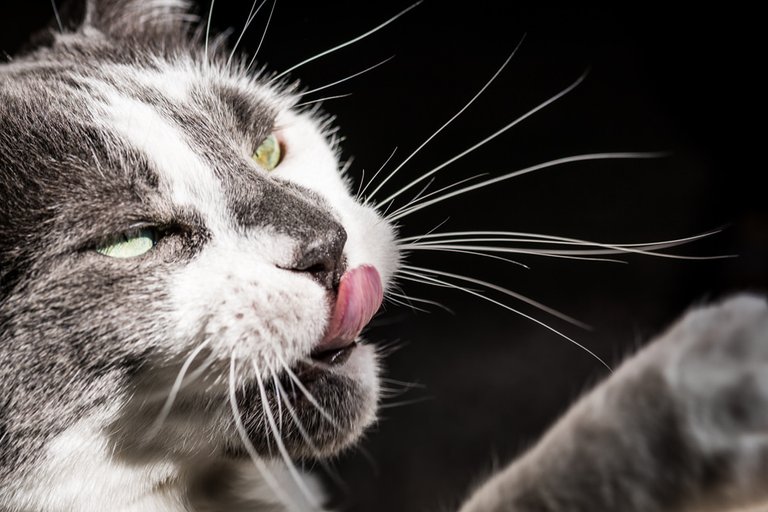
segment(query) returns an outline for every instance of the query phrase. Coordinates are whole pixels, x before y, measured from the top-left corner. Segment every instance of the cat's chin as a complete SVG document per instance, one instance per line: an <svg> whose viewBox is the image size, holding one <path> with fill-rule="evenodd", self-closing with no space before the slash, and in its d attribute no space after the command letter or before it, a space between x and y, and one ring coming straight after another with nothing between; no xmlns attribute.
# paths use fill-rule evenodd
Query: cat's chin
<svg viewBox="0 0 768 512"><path fill-rule="evenodd" d="M94 421L103 422L114 457L123 457L132 464L172 460L183 463L209 457L231 459L251 458L249 451L254 451L262 459L280 458L283 447L292 459L315 459L334 455L355 442L375 419L379 393L379 384L376 351L369 345L355 344L348 353L328 363L315 361L293 365L292 374L284 372L274 377L260 376L262 389L255 374L241 375L234 386L234 404L229 379L221 378L225 369L219 367L218 378L211 380L202 379L179 392L166 416L162 416L161 409L168 397L168 376L175 376L178 369L145 377L131 396L111 413L107 410L94 412Z"/></svg>
<svg viewBox="0 0 768 512"><path fill-rule="evenodd" d="M379 392L376 356L371 346L353 344L331 361L314 361L297 365L292 370L292 376L285 372L277 380L280 384L264 382L269 414L263 405L262 392L254 379L242 384L236 393L237 407L241 417L241 423L254 449L262 456L277 456L280 452L276 431L288 453L295 458L314 458L332 456L354 443L375 419ZM240 431L225 445L225 455L232 457L247 457L248 453L242 441L244 432Z"/></svg>

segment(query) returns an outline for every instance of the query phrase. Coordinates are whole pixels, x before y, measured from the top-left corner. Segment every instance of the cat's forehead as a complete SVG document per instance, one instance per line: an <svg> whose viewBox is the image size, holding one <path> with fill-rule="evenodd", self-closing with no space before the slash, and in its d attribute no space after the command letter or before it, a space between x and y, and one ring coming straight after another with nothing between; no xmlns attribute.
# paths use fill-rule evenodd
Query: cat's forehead
<svg viewBox="0 0 768 512"><path fill-rule="evenodd" d="M74 78L87 92L84 97L87 110L87 118L124 141L157 159L166 160L166 155L174 156L180 143L218 169L234 153L250 156L253 150L274 128L277 117L287 112L289 103L273 89L261 81L231 74L225 70L188 60L180 60L175 62L161 62L149 67L137 67L124 64L108 64L92 74L80 74ZM164 162L159 168L173 167Z"/></svg>
<svg viewBox="0 0 768 512"><path fill-rule="evenodd" d="M299 208L307 196L307 189L294 195L291 182L279 182L259 172L250 156L267 135L286 124L303 125L312 140L302 139L302 147L318 147L327 167L335 169L335 157L312 120L291 111L294 98L256 74L190 55L178 55L173 58L150 57L132 60L108 55L88 63L44 58L10 64L3 72L15 78L0 85L0 94L5 97L5 118L12 119L17 138L7 155L21 155L21 146L50 147L49 154L32 156L41 162L15 161L18 171L46 182L51 180L66 183L68 190L78 190L84 201L103 205L122 204L135 195L143 206L151 199L205 213L209 219L223 219L234 224L254 224L255 206L280 201L269 209L285 211ZM102 201L105 196L122 194L120 201ZM146 193L147 186L157 188L157 193ZM128 208L141 214L134 201ZM84 181L94 193L85 194ZM93 210L83 210L83 215L94 215ZM66 187L50 188L56 194ZM32 115L18 115L21 110Z"/></svg>
<svg viewBox="0 0 768 512"><path fill-rule="evenodd" d="M226 122L243 131L257 131L265 125L271 125L278 114L291 108L295 102L296 96L287 92L283 84L273 84L269 79L238 65L223 64L220 60L208 60L192 52L176 55L171 58L149 54L132 55L104 53L98 58L87 60L89 56L58 51L34 55L0 67L0 90L12 100L29 100L32 104L37 100L55 99L48 107L62 106L70 112L77 103L82 107L78 120L87 120L104 97L117 93L160 108L168 115L179 115L179 111L201 113L220 122Z"/></svg>

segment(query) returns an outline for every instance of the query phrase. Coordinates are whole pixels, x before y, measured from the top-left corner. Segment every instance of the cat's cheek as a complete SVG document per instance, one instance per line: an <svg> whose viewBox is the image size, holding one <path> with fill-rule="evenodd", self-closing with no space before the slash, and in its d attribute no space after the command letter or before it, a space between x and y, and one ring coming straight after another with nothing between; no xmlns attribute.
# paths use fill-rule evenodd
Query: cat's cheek
<svg viewBox="0 0 768 512"><path fill-rule="evenodd" d="M356 441L366 428L373 424L377 418L379 399L380 401L380 367L378 355L375 352L374 348L369 345L364 345L359 347L359 353L355 358L350 358L348 371L350 376L362 390L365 397L364 403L360 404L361 410L359 426L359 430L354 435L352 442Z"/></svg>
<svg viewBox="0 0 768 512"><path fill-rule="evenodd" d="M397 235L395 228L391 224L380 217L373 209L362 206L350 200L343 202L337 210L348 235L348 240L345 249L345 254L349 267L355 267L366 264L374 266L380 275L384 289L388 289L399 264L400 256L395 242Z"/></svg>
<svg viewBox="0 0 768 512"><path fill-rule="evenodd" d="M196 260L177 272L171 281L171 291L175 332L174 348L177 352L184 353L194 349L203 339L219 360L229 362L230 357L256 362L262 370L279 369L283 364L291 365L298 359L306 357L324 333L330 312L326 292L308 277L281 269L276 264L254 256L255 251L245 251L232 247L210 247Z"/></svg>
<svg viewBox="0 0 768 512"><path fill-rule="evenodd" d="M337 415L343 413L347 416L340 418L345 426L345 431L334 426L333 442L321 448L327 456L331 456L356 443L363 434L366 429L376 421L379 401L380 397L379 358L374 348L369 345L358 345L346 363L338 367L332 367L328 371L333 374L338 375L341 380L347 382L348 390L344 395L347 403L337 403L335 409ZM309 389L318 396L323 396L323 389ZM319 424L323 423L322 419L318 418Z"/></svg>
<svg viewBox="0 0 768 512"><path fill-rule="evenodd" d="M331 371L337 371L353 381L362 388L367 395L370 395L374 402L378 400L379 390L379 364L378 357L374 349L371 345L367 345L359 344L353 352L347 362L337 370L332 368Z"/></svg>

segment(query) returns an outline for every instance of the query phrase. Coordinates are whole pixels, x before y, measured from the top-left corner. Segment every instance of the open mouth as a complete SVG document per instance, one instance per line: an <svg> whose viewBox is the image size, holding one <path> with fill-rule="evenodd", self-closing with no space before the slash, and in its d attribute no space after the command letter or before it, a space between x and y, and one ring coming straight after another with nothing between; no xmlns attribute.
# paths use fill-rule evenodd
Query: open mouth
<svg viewBox="0 0 768 512"><path fill-rule="evenodd" d="M340 340L347 344L329 348L313 350L310 356L312 361L321 364L330 366L341 365L347 360L357 345L356 341L350 341Z"/></svg>
<svg viewBox="0 0 768 512"><path fill-rule="evenodd" d="M376 268L370 265L361 265L345 272L341 278L325 334L309 354L314 365L301 365L300 374L314 373L307 367L320 366L315 370L322 370L330 366L340 366L348 360L355 348L361 332L377 312L383 301L383 287L380 276Z"/></svg>
<svg viewBox="0 0 768 512"><path fill-rule="evenodd" d="M243 426L249 439L259 453L274 453L276 448L269 435L264 436L264 426L270 422L279 424L282 441L294 455L316 457L318 452L332 454L354 440L362 428L374 419L377 395L373 357L367 358L365 347L358 347L360 334L376 313L383 301L383 287L378 271L371 265L363 265L347 271L342 275L337 292L332 300L324 335L313 344L308 355L266 379L257 376L236 389L233 396L238 411L244 415ZM236 441L232 452L238 456L246 456ZM286 422L283 430L281 420Z"/></svg>

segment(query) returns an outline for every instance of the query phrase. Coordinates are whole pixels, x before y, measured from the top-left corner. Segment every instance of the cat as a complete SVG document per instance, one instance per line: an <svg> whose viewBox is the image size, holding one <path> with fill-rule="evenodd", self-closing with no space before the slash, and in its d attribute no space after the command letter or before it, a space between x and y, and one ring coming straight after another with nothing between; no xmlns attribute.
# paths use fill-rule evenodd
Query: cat
<svg viewBox="0 0 768 512"><path fill-rule="evenodd" d="M204 30L196 30L184 0L89 0L67 4L60 13L61 27L36 36L27 51L0 68L0 511L253 511L318 509L320 491L290 461L328 458L354 443L375 419L379 387L377 351L359 338L404 267L395 225L372 206L356 199L342 174L327 119L296 106L301 95L279 76L250 71ZM765 501L765 431L768 394L762 375L768 348L768 308L763 297L743 296L693 310L584 398L529 452L481 486L463 507L462 511L644 511L721 510Z"/></svg>

